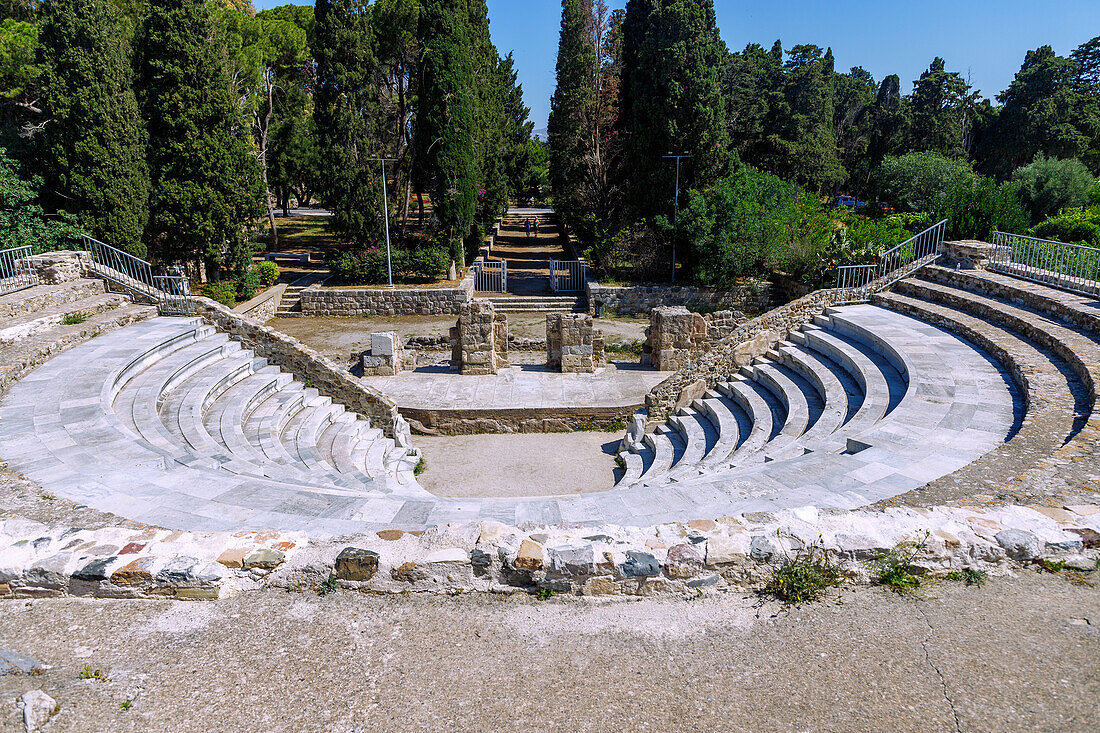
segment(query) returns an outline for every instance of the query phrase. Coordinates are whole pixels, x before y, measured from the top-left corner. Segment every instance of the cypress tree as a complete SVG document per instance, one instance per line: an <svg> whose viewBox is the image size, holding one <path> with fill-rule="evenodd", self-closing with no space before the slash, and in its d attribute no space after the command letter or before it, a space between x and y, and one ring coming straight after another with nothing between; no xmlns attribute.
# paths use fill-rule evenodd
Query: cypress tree
<svg viewBox="0 0 1100 733"><path fill-rule="evenodd" d="M319 0L316 5L314 53L317 63L318 84L314 99L314 116L323 172L323 198L333 213L330 226L340 240L362 246L376 244L382 240L381 165L369 158L380 157L378 120L379 105L373 78L377 65L373 51L370 18L370 3L365 0Z"/></svg>
<svg viewBox="0 0 1100 733"><path fill-rule="evenodd" d="M231 84L225 47L204 0L163 0L152 5L143 27L139 43L138 85L140 106L148 128L148 153L152 190L146 239L151 255L165 262L204 263L210 275L217 275L217 267L229 265L239 277L250 260L251 251L244 226L263 213L264 188L255 146Z"/></svg>
<svg viewBox="0 0 1100 733"><path fill-rule="evenodd" d="M560 36L556 68L556 88L552 98L547 131L550 150L550 183L557 211L574 230L585 216L582 192L587 172L586 159L591 142L585 131L596 102L593 74L597 64L596 52L589 35L588 22L582 0L563 0Z"/></svg>
<svg viewBox="0 0 1100 733"><path fill-rule="evenodd" d="M48 205L71 212L92 235L141 257L146 252L141 238L148 218L149 174L145 159L145 135L132 85L132 69L128 33L123 31L126 22L109 0L54 0L43 5L39 52L44 71L43 110L47 123L37 140Z"/></svg>
<svg viewBox="0 0 1100 733"><path fill-rule="evenodd" d="M467 81L471 84L474 103L474 139L479 185L475 221L484 230L505 210L509 193L505 165L505 119L504 102L505 92L499 71L500 57L490 37L488 12L485 0L468 0L468 26L472 43L470 49L472 75ZM468 232L470 249L475 253L481 242L480 231Z"/></svg>
<svg viewBox="0 0 1100 733"><path fill-rule="evenodd" d="M673 152L694 156L683 163L680 192L709 185L726 170L729 158L724 96L721 87L729 54L718 33L713 0L629 0L623 27L623 62L621 89L620 131L623 135L625 187L628 203L643 217L662 215L672 218L675 163L662 157Z"/></svg>
<svg viewBox="0 0 1100 733"><path fill-rule="evenodd" d="M461 244L473 225L477 203L478 169L474 136L476 97L471 88L473 68L470 52L472 42L466 5L449 0L424 0L418 30L423 50L420 72L419 105L415 122L416 172L421 188L430 191L435 219L443 241L450 246L453 259L464 261Z"/></svg>

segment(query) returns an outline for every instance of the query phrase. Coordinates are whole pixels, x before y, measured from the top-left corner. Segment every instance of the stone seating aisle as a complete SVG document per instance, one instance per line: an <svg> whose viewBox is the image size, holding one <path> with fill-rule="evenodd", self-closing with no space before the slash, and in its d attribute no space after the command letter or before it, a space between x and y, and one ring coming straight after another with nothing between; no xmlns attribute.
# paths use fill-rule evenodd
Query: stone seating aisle
<svg viewBox="0 0 1100 733"><path fill-rule="evenodd" d="M414 458L364 421L295 380L197 319L155 318L64 353L19 382L6 397L0 411L0 455L42 480L65 486L67 493L106 510L153 524L196 526L196 516L207 529L233 529L244 525L307 528L315 517L328 533L336 527L353 528L371 505L397 492L406 497L428 496L413 479Z"/></svg>
<svg viewBox="0 0 1100 733"><path fill-rule="evenodd" d="M1093 460L1100 445L1100 417L1095 412L1096 389L1100 379L1100 305L1094 300L1004 275L980 270L959 270L935 266L923 268L918 277L901 281L894 291L875 296L877 304L940 326L980 346L1008 368L1022 385L1027 411L1018 432L1005 444L959 472L937 479L925 491L930 497L941 491L962 490L1020 501L1036 501L1050 490L1066 491L1095 485L1097 472Z"/></svg>
<svg viewBox="0 0 1100 733"><path fill-rule="evenodd" d="M1014 404L1007 377L969 345L934 327L870 305L832 309L747 368L675 415L623 456L626 470L616 489L657 497L662 490L683 493L706 486L718 494L738 493L765 503L801 501L851 507L888 497L908 481L929 480L954 471L1001 445L1014 428Z"/></svg>

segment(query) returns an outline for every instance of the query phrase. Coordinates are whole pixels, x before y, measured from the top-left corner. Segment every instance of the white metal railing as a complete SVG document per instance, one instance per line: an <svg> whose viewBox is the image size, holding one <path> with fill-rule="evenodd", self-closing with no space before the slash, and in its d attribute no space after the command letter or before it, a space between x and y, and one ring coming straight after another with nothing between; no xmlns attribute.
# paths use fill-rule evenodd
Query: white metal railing
<svg viewBox="0 0 1100 733"><path fill-rule="evenodd" d="M497 262L479 260L474 262L475 274L475 292L507 292L507 261L501 261Z"/></svg>
<svg viewBox="0 0 1100 733"><path fill-rule="evenodd" d="M876 286L880 290L903 278L932 261L938 258L947 227L947 220L945 219L893 248L881 254L879 258L880 276L884 281Z"/></svg>
<svg viewBox="0 0 1100 733"><path fill-rule="evenodd" d="M943 220L902 243L879 255L878 264L838 266L837 288L846 292L842 295L844 303L868 302L874 293L882 290L939 258L947 227L947 220Z"/></svg>
<svg viewBox="0 0 1100 733"><path fill-rule="evenodd" d="M135 295L160 302L160 293L155 282L151 264L124 251L106 244L86 235L82 236L85 247L91 254L93 271L102 277L126 289Z"/></svg>
<svg viewBox="0 0 1100 733"><path fill-rule="evenodd" d="M28 263L27 258L33 254L33 247L29 245L15 248L0 250L0 296L34 286L38 283L36 271Z"/></svg>
<svg viewBox="0 0 1100 733"><path fill-rule="evenodd" d="M162 315L173 315L190 316L195 314L194 304L190 294L188 277L181 275L171 275L167 276L154 276L154 283L159 293L158 312Z"/></svg>
<svg viewBox="0 0 1100 733"><path fill-rule="evenodd" d="M552 292L577 292L585 289L585 285L588 265L584 260L577 260L563 261L551 259L549 263L551 286Z"/></svg>
<svg viewBox="0 0 1100 733"><path fill-rule="evenodd" d="M1063 289L1092 296L1100 296L1100 249L1081 245L1064 243L996 231L993 236L989 267L992 270Z"/></svg>
<svg viewBox="0 0 1100 733"><path fill-rule="evenodd" d="M878 277L879 265L875 264L865 265L847 265L838 267L836 289L842 291L840 304L867 302L871 296L871 284Z"/></svg>

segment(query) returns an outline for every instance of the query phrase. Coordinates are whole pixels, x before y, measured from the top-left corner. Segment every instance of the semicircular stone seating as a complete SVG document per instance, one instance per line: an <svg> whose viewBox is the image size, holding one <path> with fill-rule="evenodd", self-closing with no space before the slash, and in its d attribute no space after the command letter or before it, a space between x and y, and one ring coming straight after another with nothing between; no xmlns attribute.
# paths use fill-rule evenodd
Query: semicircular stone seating
<svg viewBox="0 0 1100 733"><path fill-rule="evenodd" d="M724 493L738 490L767 502L851 504L870 503L955 471L1002 444L1013 430L1017 417L1010 379L981 352L940 328L876 306L862 305L831 309L756 361L679 411L641 441L624 441L625 470L617 486L618 490L672 488L681 491L707 486Z"/></svg>
<svg viewBox="0 0 1100 733"><path fill-rule="evenodd" d="M119 514L169 526L195 526L194 516L205 517L205 527L231 529L246 525L280 529L306 529L314 517L326 532L343 526L351 530L365 515L383 515L392 495L428 497L412 476L419 455L397 446L383 431L308 387L196 318L156 318L101 337L56 357L15 385L0 408L0 452L23 470L68 486L82 501ZM34 470L46 465L46 475Z"/></svg>

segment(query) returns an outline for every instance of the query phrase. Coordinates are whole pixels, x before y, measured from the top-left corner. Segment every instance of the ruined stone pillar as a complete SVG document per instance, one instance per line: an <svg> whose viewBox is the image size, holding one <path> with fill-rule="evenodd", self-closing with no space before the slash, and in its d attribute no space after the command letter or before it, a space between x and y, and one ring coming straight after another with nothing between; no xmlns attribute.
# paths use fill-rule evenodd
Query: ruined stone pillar
<svg viewBox="0 0 1100 733"><path fill-rule="evenodd" d="M496 313L492 303L481 301L473 301L464 305L456 326L451 329L452 351L451 366L453 370L468 375L496 374L498 370L509 366L508 353L508 328L506 315Z"/></svg>
<svg viewBox="0 0 1100 733"><path fill-rule="evenodd" d="M554 313L547 316L547 367L565 373L590 373L601 367L606 365L605 342L603 335L593 327L593 318L585 314L574 314Z"/></svg>

